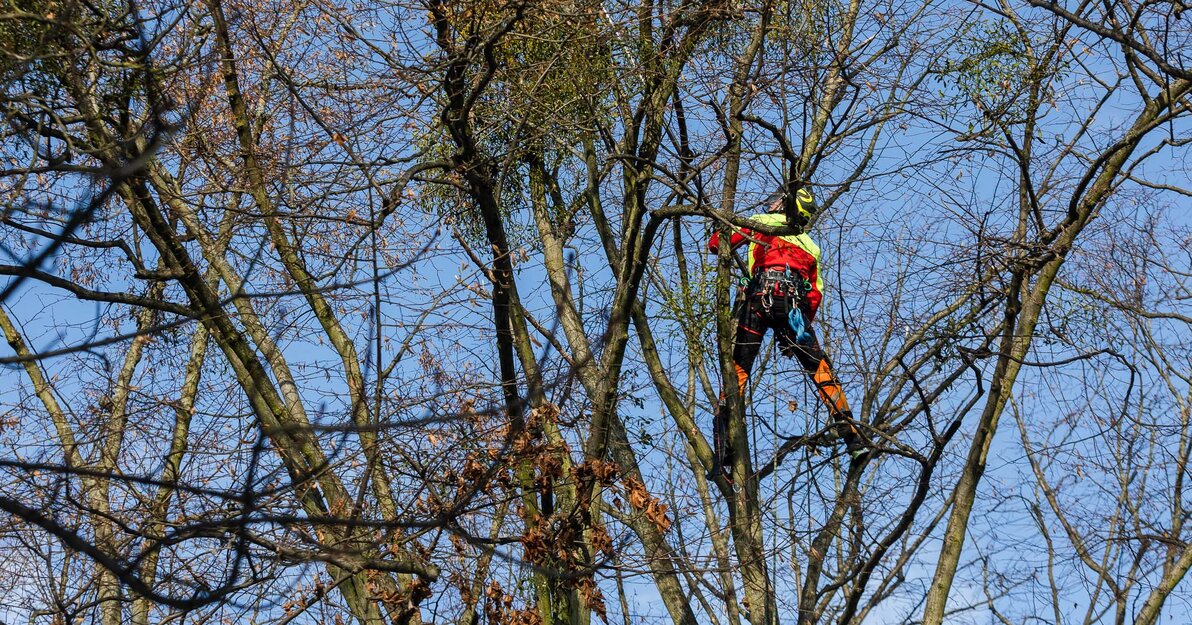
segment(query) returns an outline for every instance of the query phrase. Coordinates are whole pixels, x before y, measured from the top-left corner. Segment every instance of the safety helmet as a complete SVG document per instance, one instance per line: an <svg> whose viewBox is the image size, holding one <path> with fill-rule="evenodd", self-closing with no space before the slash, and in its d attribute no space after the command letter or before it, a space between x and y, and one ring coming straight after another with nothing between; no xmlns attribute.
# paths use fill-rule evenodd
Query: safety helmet
<svg viewBox="0 0 1192 625"><path fill-rule="evenodd" d="M766 200L767 210L771 212L786 212L789 217L793 218L793 222L800 224L807 224L818 209L813 196L807 188L801 186L792 194L788 194L784 188L770 195Z"/></svg>
<svg viewBox="0 0 1192 625"><path fill-rule="evenodd" d="M794 215L800 220L805 223L811 219L817 209L816 203L810 191L804 187L801 187L796 190L794 195L793 210Z"/></svg>

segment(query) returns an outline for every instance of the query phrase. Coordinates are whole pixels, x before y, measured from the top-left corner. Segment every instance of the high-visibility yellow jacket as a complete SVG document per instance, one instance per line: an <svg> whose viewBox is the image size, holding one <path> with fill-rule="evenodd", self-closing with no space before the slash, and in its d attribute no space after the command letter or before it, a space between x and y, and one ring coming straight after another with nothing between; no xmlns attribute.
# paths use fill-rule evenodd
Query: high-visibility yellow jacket
<svg viewBox="0 0 1192 625"><path fill-rule="evenodd" d="M823 282L820 270L820 248L808 234L777 236L767 235L748 228L744 228L733 232L729 242L734 249L748 241L748 270L752 276L765 269L788 268L810 282L812 288L806 297L808 308L805 312L813 320L822 298ZM766 225L781 226L786 224L785 214L777 212L768 212L752 216L750 219ZM718 233L714 233L708 244L709 251L717 252L719 244Z"/></svg>

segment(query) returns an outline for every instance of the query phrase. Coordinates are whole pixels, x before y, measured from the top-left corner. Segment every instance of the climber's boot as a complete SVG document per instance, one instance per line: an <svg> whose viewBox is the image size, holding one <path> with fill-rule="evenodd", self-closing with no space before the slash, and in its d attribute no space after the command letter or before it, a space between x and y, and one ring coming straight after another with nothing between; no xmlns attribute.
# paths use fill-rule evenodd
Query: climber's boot
<svg viewBox="0 0 1192 625"><path fill-rule="evenodd" d="M733 481L732 468L735 461L735 456L728 439L728 427L729 411L726 403L722 401L718 406L713 419L713 464L707 475L708 479L715 480L722 477L731 485Z"/></svg>

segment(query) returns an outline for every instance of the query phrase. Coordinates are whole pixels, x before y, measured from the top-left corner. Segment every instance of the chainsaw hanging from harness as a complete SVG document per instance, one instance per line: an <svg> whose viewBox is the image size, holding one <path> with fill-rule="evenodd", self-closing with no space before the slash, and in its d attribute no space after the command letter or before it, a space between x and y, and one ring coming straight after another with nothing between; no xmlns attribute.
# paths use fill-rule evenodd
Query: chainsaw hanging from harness
<svg viewBox="0 0 1192 625"><path fill-rule="evenodd" d="M789 267L781 268L770 268L760 271L751 282L751 291L760 298L765 315L773 319L784 314L794 336L795 343L802 345L809 345L815 341L810 331L809 324L802 311L806 296L812 289L811 283Z"/></svg>

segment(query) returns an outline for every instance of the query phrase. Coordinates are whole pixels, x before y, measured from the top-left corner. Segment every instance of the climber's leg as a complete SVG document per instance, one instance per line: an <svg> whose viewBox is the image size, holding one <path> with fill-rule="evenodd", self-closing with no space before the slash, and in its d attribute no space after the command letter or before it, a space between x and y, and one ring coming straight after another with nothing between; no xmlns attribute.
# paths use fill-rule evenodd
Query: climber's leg
<svg viewBox="0 0 1192 625"><path fill-rule="evenodd" d="M800 363L813 379L819 399L828 408L836 435L845 441L846 446L851 453L862 448L864 439L855 421L839 380L835 376L829 360L823 351L813 330L809 328L813 340L809 344L795 345L793 351Z"/></svg>
<svg viewBox="0 0 1192 625"><path fill-rule="evenodd" d="M829 360L825 357L819 360L812 375L814 381L821 400L830 410L833 415L840 417L848 414L851 418L851 411L841 386L832 370Z"/></svg>
<svg viewBox="0 0 1192 625"><path fill-rule="evenodd" d="M738 315L738 325L732 354L738 397L743 399L746 393L751 369L760 351L766 329L759 298L746 297L741 303ZM730 414L726 391L722 390L720 400L713 418L713 438L715 457L714 473L720 472L731 479L731 467L735 460L734 451L728 437ZM725 384L734 382L726 379Z"/></svg>
<svg viewBox="0 0 1192 625"><path fill-rule="evenodd" d="M761 351L762 341L768 328L767 320L759 298L749 296L741 308L738 318L738 324L732 357L736 374L739 396L744 397L748 384L749 377L757 357Z"/></svg>

